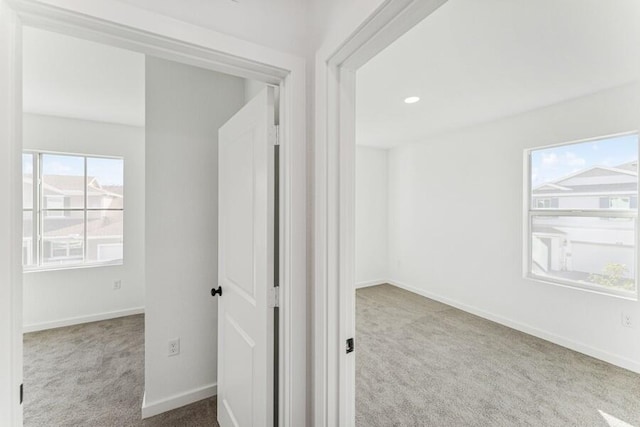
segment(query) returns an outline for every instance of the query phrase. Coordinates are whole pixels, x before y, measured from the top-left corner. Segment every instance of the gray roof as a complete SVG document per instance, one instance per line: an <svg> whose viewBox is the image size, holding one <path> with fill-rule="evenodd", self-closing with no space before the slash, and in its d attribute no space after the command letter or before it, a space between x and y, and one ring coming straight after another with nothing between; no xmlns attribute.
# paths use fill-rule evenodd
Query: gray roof
<svg viewBox="0 0 640 427"><path fill-rule="evenodd" d="M565 195L585 193L595 193L610 194L613 192L636 193L638 188L637 179L637 161L633 161L614 167L597 166L582 170L560 178L554 181L543 183L532 189L532 195ZM593 181L597 181L599 177L603 177L602 183L593 183ZM617 178L620 182L614 182Z"/></svg>

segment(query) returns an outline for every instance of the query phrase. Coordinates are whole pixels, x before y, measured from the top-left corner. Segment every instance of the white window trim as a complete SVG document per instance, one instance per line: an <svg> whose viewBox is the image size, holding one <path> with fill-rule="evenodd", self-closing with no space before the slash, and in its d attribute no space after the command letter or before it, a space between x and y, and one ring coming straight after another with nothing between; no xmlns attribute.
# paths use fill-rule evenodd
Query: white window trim
<svg viewBox="0 0 640 427"><path fill-rule="evenodd" d="M532 206L531 159L531 153L542 149L558 147L630 135L638 135L638 151L640 155L640 135L638 130L632 131L548 145L529 148L524 150L524 220L523 277L538 283L548 284L602 295L637 301L640 275L639 273L640 263L638 259L638 247L640 227L638 220L638 211L603 209L564 209L536 208ZM589 217L618 218L633 218L635 222L634 249L634 259L636 263L633 278L635 285L635 291L630 292L574 281L548 276L539 275L532 272L532 255L533 251L532 224L533 218L541 216L566 216ZM635 195L637 198L640 194L640 169L638 175L638 188Z"/></svg>
<svg viewBox="0 0 640 427"><path fill-rule="evenodd" d="M115 266L124 265L124 259L105 261L87 261L87 243L89 239L87 228L88 213L94 211L113 211L124 212L124 207L107 209L103 207L93 208L88 208L87 179L87 158L122 160L124 164L124 158L120 156L113 156L63 152L24 149L23 153L33 155L33 177L32 181L33 189L33 209L23 209L23 212L32 212L33 234L32 242L33 252L31 256L32 265L23 265L23 273L32 273L37 272ZM55 155L79 157L83 158L84 166L84 208L79 208L44 209L44 196L42 190L42 155ZM83 248L82 261L78 262L43 264L45 239L42 233L44 218L56 218L57 214L52 216L47 214L59 212L64 216L64 212L83 212L84 217ZM122 241L124 242L124 235Z"/></svg>

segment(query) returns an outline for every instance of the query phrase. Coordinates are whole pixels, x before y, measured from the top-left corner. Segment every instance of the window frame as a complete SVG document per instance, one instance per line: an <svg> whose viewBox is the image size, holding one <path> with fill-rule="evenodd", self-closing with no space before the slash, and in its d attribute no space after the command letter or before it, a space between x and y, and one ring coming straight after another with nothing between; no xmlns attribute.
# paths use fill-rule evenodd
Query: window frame
<svg viewBox="0 0 640 427"><path fill-rule="evenodd" d="M570 288L593 293L637 301L640 276L639 272L640 262L638 258L638 248L640 228L638 218L638 208L620 209L582 209L538 208L533 205L533 188L531 180L532 166L532 152L541 150L597 141L624 136L635 135L638 152L640 158L640 134L638 130L605 135L595 137L528 148L524 150L524 180L525 184L524 205L524 258L523 262L524 272L524 278L537 282ZM620 218L633 218L635 232L633 236L634 254L635 261L633 278L635 286L634 291L626 291L618 289L609 289L603 286L589 284L571 280L547 276L536 275L533 271L533 221L535 217L546 217L554 217L607 218L611 219ZM636 169L636 178L638 183L634 197L639 198L640 188L640 165Z"/></svg>
<svg viewBox="0 0 640 427"><path fill-rule="evenodd" d="M29 149L23 149L22 153L32 155L32 186L32 208L28 209L23 206L23 217L25 212L32 212L32 265L23 265L23 272L28 273L46 271L77 269L124 265L125 250L124 245L124 227L123 225L122 252L122 259L106 261L87 261L88 239L89 234L87 224L90 211L109 211L122 212L124 221L124 199L122 208L106 208L102 207L92 208L88 206L88 159L110 159L123 161L123 200L124 198L124 176L125 160L123 156L87 154ZM48 155L79 157L83 159L84 173L83 198L84 202L82 208L65 207L59 208L45 208L43 189L43 166L42 157ZM83 212L83 246L82 261L56 264L44 264L45 253L44 222L46 218L61 218L65 216L64 212ZM47 215L54 212L53 216ZM54 215L59 212L62 215ZM54 248L50 248L51 253Z"/></svg>

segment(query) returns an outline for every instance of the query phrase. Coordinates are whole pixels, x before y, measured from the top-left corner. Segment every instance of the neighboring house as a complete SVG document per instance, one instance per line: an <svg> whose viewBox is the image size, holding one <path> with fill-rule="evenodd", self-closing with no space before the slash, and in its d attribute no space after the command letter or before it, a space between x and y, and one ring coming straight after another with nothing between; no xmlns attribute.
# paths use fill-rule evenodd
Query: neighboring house
<svg viewBox="0 0 640 427"><path fill-rule="evenodd" d="M86 231L85 227L85 181L83 176L45 175L42 184L42 214L40 226L42 238L42 264L63 264L89 262L104 262L122 259L123 255L123 186L103 186L93 177L87 177L86 206ZM28 210L25 210L23 245L23 265L33 265L33 214L27 215ZM26 175L24 179L24 199L29 200L32 196L32 176Z"/></svg>
<svg viewBox="0 0 640 427"><path fill-rule="evenodd" d="M555 276L573 280L593 281L593 274L602 274L608 266L614 264L625 265L626 277L635 277L635 218L586 217L578 215L573 216L535 216L532 226L532 246L533 272L537 274L551 273ZM637 174L638 162L634 161L614 167L597 166L582 170L554 181L544 183L532 189L532 208L537 209L590 210L622 210L637 209L638 178Z"/></svg>

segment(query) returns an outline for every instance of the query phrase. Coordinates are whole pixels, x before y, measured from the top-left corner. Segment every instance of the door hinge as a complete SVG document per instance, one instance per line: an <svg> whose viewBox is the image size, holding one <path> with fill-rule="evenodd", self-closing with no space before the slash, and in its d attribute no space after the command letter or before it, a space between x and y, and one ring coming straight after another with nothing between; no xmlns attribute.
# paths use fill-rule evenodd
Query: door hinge
<svg viewBox="0 0 640 427"><path fill-rule="evenodd" d="M268 293L268 303L270 308L280 307L279 306L279 287L271 287Z"/></svg>
<svg viewBox="0 0 640 427"><path fill-rule="evenodd" d="M346 340L346 353L348 354L354 351L354 338L350 338Z"/></svg>
<svg viewBox="0 0 640 427"><path fill-rule="evenodd" d="M20 386L19 391L19 396L20 404L24 403L23 402L24 392L23 382Z"/></svg>
<svg viewBox="0 0 640 427"><path fill-rule="evenodd" d="M279 125L275 125L271 127L270 126L269 135L270 141L272 145L276 146L280 145L279 136Z"/></svg>

